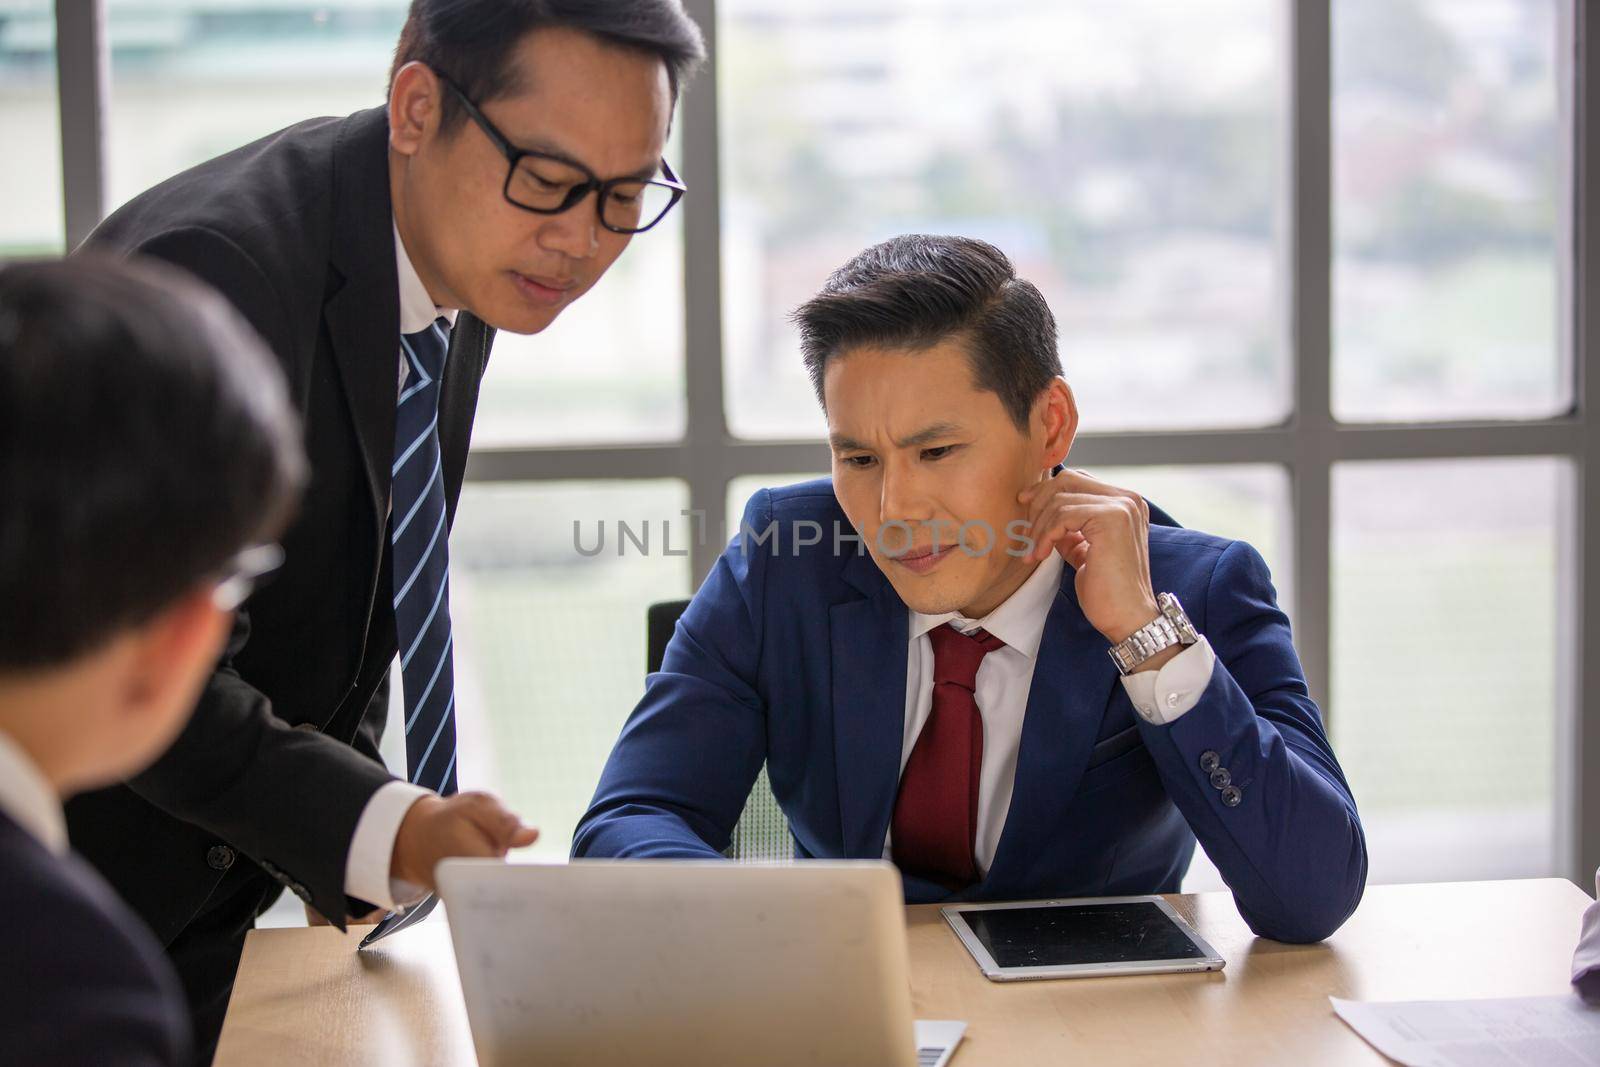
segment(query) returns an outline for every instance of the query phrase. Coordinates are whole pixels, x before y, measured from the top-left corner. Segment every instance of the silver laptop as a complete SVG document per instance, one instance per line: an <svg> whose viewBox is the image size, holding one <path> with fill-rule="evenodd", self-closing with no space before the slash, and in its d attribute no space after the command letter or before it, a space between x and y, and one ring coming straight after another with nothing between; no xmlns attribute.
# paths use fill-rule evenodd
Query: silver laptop
<svg viewBox="0 0 1600 1067"><path fill-rule="evenodd" d="M581 861L559 865L510 865L484 860L448 860L437 869L438 890L447 910L471 1029L481 1067L520 1065L731 1065L865 1067L933 1067L945 1063L965 1027L959 1023L920 1024L928 1043L921 1051L912 1018L901 880L892 865L880 862L816 862L771 866L719 862Z"/></svg>

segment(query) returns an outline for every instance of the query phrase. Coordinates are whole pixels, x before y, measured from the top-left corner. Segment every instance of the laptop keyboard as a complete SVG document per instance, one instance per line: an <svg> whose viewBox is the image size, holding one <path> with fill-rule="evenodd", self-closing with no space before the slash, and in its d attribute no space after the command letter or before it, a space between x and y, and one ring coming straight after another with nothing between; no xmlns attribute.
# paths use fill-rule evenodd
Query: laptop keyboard
<svg viewBox="0 0 1600 1067"><path fill-rule="evenodd" d="M917 1048L918 1067L945 1067L950 1063L954 1050L961 1041L966 1029L966 1023L950 1020L915 1020L915 1044Z"/></svg>

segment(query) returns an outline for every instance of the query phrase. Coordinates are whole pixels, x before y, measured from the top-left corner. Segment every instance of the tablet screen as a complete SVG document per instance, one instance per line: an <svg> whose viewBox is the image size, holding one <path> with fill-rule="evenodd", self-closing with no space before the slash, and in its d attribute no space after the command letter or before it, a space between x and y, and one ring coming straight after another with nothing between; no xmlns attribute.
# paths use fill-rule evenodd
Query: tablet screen
<svg viewBox="0 0 1600 1067"><path fill-rule="evenodd" d="M1203 959L1207 955L1155 905L1148 902L1128 902L961 911L961 916L1001 968L1058 966L1174 959Z"/></svg>

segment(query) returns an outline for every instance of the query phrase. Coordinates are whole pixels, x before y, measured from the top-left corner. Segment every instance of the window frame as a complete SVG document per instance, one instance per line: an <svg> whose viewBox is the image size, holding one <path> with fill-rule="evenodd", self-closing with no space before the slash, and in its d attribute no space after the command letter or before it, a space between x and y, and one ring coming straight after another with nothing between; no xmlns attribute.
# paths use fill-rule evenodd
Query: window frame
<svg viewBox="0 0 1600 1067"><path fill-rule="evenodd" d="M1286 318L1293 407L1284 425L1261 429L1086 434L1080 438L1074 457L1086 466L1270 463L1286 467L1290 482L1290 564L1297 643L1312 693L1330 721L1339 711L1328 703L1331 618L1331 469L1341 462L1518 456L1563 456L1572 464L1571 514L1562 516L1557 661L1555 871L1584 885L1600 863L1600 434L1590 430L1590 413L1600 409L1600 217L1600 111L1600 12L1578 0L1558 0L1558 93L1563 141L1559 337L1565 364L1575 376L1572 408L1561 416L1535 420L1344 424L1332 417L1331 0L1279 0L1287 31L1287 260L1291 274ZM724 386L716 0L684 0L706 37L713 58L683 101L683 168L696 191L684 200L685 435L675 443L475 449L468 460L468 481L508 482L676 478L688 483L690 504L708 534L690 548L694 583L709 573L721 546L709 532L724 528L727 483L740 475L777 475L828 468L828 448L818 440L738 440L727 428ZM58 0L56 7L63 182L67 247L78 245L105 214L109 67L105 0Z"/></svg>

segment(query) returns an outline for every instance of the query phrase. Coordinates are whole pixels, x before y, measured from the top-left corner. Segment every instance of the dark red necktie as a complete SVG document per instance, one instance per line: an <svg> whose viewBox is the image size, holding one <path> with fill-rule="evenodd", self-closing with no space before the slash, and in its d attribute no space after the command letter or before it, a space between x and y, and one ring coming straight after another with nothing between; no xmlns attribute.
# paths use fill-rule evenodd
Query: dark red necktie
<svg viewBox="0 0 1600 1067"><path fill-rule="evenodd" d="M929 632L934 658L931 712L917 739L902 775L892 821L892 855L900 870L925 877L957 890L979 880L974 853L983 749L983 724L975 698L975 679L983 657L1004 643L981 629L968 636L945 624Z"/></svg>

